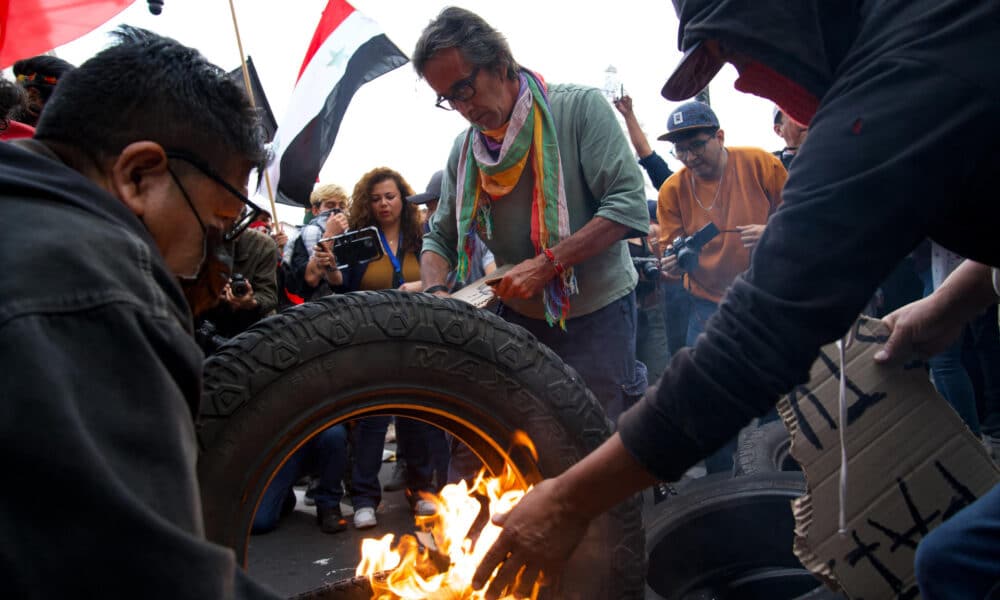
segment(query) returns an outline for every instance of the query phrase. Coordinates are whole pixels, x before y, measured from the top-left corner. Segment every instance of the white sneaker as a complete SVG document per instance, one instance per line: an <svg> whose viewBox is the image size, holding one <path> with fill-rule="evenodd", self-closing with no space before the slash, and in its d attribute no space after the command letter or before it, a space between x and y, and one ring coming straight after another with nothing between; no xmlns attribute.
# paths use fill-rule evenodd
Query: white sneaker
<svg viewBox="0 0 1000 600"><path fill-rule="evenodd" d="M436 505L431 501L424 499L419 499L414 503L413 510L415 515L420 516L434 516L437 512Z"/></svg>
<svg viewBox="0 0 1000 600"><path fill-rule="evenodd" d="M354 515L354 526L358 529L366 529L375 527L377 524L377 520L375 514L375 509L371 507L362 507L364 508L357 509Z"/></svg>

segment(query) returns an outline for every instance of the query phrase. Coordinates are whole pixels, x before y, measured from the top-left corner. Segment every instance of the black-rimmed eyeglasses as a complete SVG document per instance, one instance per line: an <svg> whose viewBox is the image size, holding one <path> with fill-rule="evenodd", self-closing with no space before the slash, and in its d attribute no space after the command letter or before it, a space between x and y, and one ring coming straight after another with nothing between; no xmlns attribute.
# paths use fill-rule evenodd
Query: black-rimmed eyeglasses
<svg viewBox="0 0 1000 600"><path fill-rule="evenodd" d="M481 67L476 66L468 77L457 82L451 86L451 92L449 96L438 95L435 105L439 108L450 111L455 110L454 102L466 102L470 100L474 97L476 92L475 85L475 80Z"/></svg>
<svg viewBox="0 0 1000 600"><path fill-rule="evenodd" d="M692 141L688 145L684 146L675 145L671 151L671 155L679 159L683 156L689 155L699 156L703 155L707 145L714 137L702 140Z"/></svg>
<svg viewBox="0 0 1000 600"><path fill-rule="evenodd" d="M182 160L194 167L204 175L218 184L244 204L245 208L239 218L223 235L224 241L232 241L248 228L251 223L256 220L264 210L223 179L219 174L200 158L192 154L182 151L166 151L167 158Z"/></svg>

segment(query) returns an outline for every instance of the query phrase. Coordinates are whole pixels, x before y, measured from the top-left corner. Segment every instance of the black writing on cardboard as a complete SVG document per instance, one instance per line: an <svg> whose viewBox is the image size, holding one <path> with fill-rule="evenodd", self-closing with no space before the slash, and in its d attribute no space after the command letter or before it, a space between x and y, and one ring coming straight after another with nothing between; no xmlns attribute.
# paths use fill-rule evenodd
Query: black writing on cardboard
<svg viewBox="0 0 1000 600"><path fill-rule="evenodd" d="M887 396L886 392L875 392L870 394L866 393L849 377L845 377L845 387L856 395L856 401L848 407L848 425L853 424L869 409ZM820 352L819 357L824 364L835 378L839 378L841 374L839 365L823 352Z"/></svg>
<svg viewBox="0 0 1000 600"><path fill-rule="evenodd" d="M916 550L919 539L915 540L913 538L917 533L921 537L926 536L929 531L928 525L932 524L942 512L936 509L926 517L921 516L919 509L917 508L907 485L901 478L897 478L897 486L904 499L909 513L914 523L913 527L902 533L897 532L885 526L871 518L867 519L868 523L880 531L892 540L889 552L895 552L902 544L914 550Z"/></svg>
<svg viewBox="0 0 1000 600"><path fill-rule="evenodd" d="M799 385L788 394L788 400L794 413L798 423L800 432L816 449L822 450L823 446L815 430L802 412L799 403L799 395L808 400L823 418L826 422L829 429L836 430L837 426L832 417L816 396L810 392L807 387Z"/></svg>
<svg viewBox="0 0 1000 600"><path fill-rule="evenodd" d="M968 487L961 483L939 460L935 460L934 465L944 481L950 486L955 493L949 500L948 506L945 510L935 509L923 517L906 483L902 478L897 478L897 489L902 496L914 525L904 532L899 532L871 518L866 519L867 523L887 537L891 544L888 551L893 552L903 546L915 551L920 540L928 534L931 526L939 518L943 522L976 499ZM901 578L897 575L878 558L877 551L881 546L880 542L864 543L855 528L851 533L855 548L848 553L845 559L849 565L853 567L863 560L867 561L890 587L898 599L904 600L917 597L919 590L914 586L904 588Z"/></svg>
<svg viewBox="0 0 1000 600"><path fill-rule="evenodd" d="M822 450L823 446L814 427L805 416L799 405L800 397L808 400L825 422L829 430L837 430L837 424L818 398L806 386L798 386L788 394L788 399L797 421L799 429L803 436L807 440L818 450ZM888 396L885 392L866 393L849 377L845 377L845 387L854 394L854 400L848 407L848 426L854 423L870 408ZM835 361L821 351L818 358L827 368L832 376L839 379L841 375L841 369Z"/></svg>
<svg viewBox="0 0 1000 600"><path fill-rule="evenodd" d="M887 583L899 599L906 600L916 598L919 593L918 589L914 586L904 589L903 583L878 557L876 553L880 546L878 542L867 544L862 541L856 530L852 530L851 534L856 546L845 558L848 564L853 567L861 561L866 560Z"/></svg>

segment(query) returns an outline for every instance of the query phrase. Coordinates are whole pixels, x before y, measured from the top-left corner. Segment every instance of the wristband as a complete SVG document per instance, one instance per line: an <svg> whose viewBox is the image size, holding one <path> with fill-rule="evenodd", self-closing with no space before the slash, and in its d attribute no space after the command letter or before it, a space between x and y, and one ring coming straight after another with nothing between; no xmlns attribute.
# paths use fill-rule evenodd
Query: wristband
<svg viewBox="0 0 1000 600"><path fill-rule="evenodd" d="M550 249L546 248L542 250L548 262L553 266L555 270L557 275L562 275L565 270L564 266L556 259L553 253Z"/></svg>
<svg viewBox="0 0 1000 600"><path fill-rule="evenodd" d="M446 285L438 284L437 285L433 285L423 290L423 293L432 294L439 292L449 292L449 288Z"/></svg>

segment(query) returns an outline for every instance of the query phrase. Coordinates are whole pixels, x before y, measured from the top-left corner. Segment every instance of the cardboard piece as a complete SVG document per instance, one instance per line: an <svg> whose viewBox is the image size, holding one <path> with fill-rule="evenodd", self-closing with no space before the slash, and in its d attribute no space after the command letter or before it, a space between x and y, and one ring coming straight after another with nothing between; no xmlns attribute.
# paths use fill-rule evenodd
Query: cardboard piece
<svg viewBox="0 0 1000 600"><path fill-rule="evenodd" d="M504 274L513 268L514 264L508 264L498 268L492 273L480 279L470 283L450 296L452 298L463 301L478 308L487 308L498 300L493 291L493 286L501 280Z"/></svg>
<svg viewBox="0 0 1000 600"><path fill-rule="evenodd" d="M791 436L791 454L804 469L808 493L792 502L796 523L795 552L804 565L833 587L843 590L850 598L869 600L919 598L914 575L914 557L917 544L928 532L1000 481L1000 471L988 456L981 442L971 433L951 407L934 389L921 362L890 368L875 363L872 356L889 336L883 322L863 317L852 328L853 339L845 354L847 425L845 429L847 456L846 536L838 533L841 454L839 408L840 354L836 345L825 346L812 369L809 384L800 386L777 405Z"/></svg>

